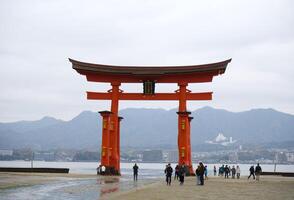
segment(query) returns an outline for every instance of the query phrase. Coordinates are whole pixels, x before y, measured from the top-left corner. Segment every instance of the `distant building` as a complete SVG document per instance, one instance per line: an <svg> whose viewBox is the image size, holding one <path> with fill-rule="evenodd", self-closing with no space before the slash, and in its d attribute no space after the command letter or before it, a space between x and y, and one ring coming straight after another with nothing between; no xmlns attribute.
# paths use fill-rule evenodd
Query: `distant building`
<svg viewBox="0 0 294 200"><path fill-rule="evenodd" d="M47 161L54 161L55 159L55 154L52 152L35 152L34 155L34 160Z"/></svg>
<svg viewBox="0 0 294 200"><path fill-rule="evenodd" d="M274 162L277 163L282 163L287 161L288 160L287 155L286 153L282 152L277 152L276 151L275 156ZM291 160L291 155L290 158Z"/></svg>
<svg viewBox="0 0 294 200"><path fill-rule="evenodd" d="M0 156L12 156L13 155L13 151L11 150L0 150Z"/></svg>
<svg viewBox="0 0 294 200"><path fill-rule="evenodd" d="M146 150L148 151L143 151L143 159L141 159L145 162L162 162L163 158L162 150Z"/></svg>
<svg viewBox="0 0 294 200"><path fill-rule="evenodd" d="M233 152L229 154L228 157L229 161L235 162L238 161L238 156L237 152Z"/></svg>
<svg viewBox="0 0 294 200"><path fill-rule="evenodd" d="M288 152L287 154L286 152L286 157L288 162L294 162L294 152Z"/></svg>
<svg viewBox="0 0 294 200"><path fill-rule="evenodd" d="M167 162L172 162L177 163L178 161L178 150L171 150L166 152L167 154Z"/></svg>

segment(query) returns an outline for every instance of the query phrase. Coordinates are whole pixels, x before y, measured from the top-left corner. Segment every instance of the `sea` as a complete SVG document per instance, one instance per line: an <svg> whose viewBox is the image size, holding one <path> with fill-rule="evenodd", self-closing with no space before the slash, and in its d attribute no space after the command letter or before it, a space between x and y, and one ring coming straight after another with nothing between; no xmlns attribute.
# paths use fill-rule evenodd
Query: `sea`
<svg viewBox="0 0 294 200"><path fill-rule="evenodd" d="M67 200L71 199L76 200L91 200L93 199L98 200L104 195L109 193L133 189L161 180L164 182L165 178L164 169L167 163L136 163L139 167L139 174L137 183L133 181L132 172L133 163L121 163L121 177L114 177L112 181L105 182L105 180L99 176L92 176L95 178L64 178L56 181L30 186L11 188L13 189L0 189L0 200L21 200L25 199L36 200ZM33 161L33 167L70 168L69 174L90 174L95 175L98 163L92 162L57 162ZM264 171L273 172L276 166L276 171L281 172L294 172L294 165L275 165L266 164L261 166ZM0 167L31 167L31 161L0 161ZM241 171L241 176L245 176L249 174L249 169L252 164L239 164ZM215 165L218 169L222 164L217 163L215 164L207 164L208 170L208 176L213 176L213 168ZM172 162L173 169L177 165ZM237 164L230 164L230 166L237 165Z"/></svg>

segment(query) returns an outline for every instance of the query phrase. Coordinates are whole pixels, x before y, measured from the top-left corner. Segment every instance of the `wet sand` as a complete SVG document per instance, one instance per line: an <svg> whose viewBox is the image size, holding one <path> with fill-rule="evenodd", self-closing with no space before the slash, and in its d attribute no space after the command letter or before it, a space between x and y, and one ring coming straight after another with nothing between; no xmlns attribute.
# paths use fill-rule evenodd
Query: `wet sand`
<svg viewBox="0 0 294 200"><path fill-rule="evenodd" d="M125 192L119 192L106 195L101 199L120 200L150 200L148 199L159 200L167 199L171 200L182 199L202 199L215 200L213 199L222 200L254 200L258 199L275 200L283 199L284 200L294 200L294 177L265 176L262 176L260 181L248 180L245 176L238 180L236 179L225 179L221 177L212 177L206 181L204 186L198 186L195 181L195 177L190 177L186 178L184 186L180 186L177 181L173 181L171 186L166 186L165 182L163 181L148 185Z"/></svg>
<svg viewBox="0 0 294 200"><path fill-rule="evenodd" d="M172 200L177 199L202 199L235 200L244 199L248 200L264 199L268 200L285 199L294 199L294 177L262 176L260 181L249 180L245 177L243 177L239 180L235 179L226 179L219 177L211 177L206 181L204 186L197 186L195 182L195 177L186 177L185 184L181 187L178 181L173 181L171 186L166 186L164 180L154 180L150 182L145 182L145 180L138 180L138 183L135 183L131 180L127 181L121 184L128 186L123 190L118 184L118 177L97 177L97 175L73 174L66 174L22 173L8 173L0 172L0 191L3 190L36 185L45 185L54 181L95 179L94 184L69 186L69 187L63 189L63 192L70 194L78 195L91 192L91 191L98 192L96 180L99 180L101 187L99 191L101 199L120 200L145 200L153 199L157 200L166 199Z"/></svg>
<svg viewBox="0 0 294 200"><path fill-rule="evenodd" d="M23 187L36 185L45 184L50 182L68 179L86 179L97 178L97 176L95 175L74 174L68 174L40 173L22 173L4 172L0 172L0 190L3 189L11 189L19 187Z"/></svg>
<svg viewBox="0 0 294 200"><path fill-rule="evenodd" d="M153 183L157 181L156 179L152 179L140 180L140 182L134 182L130 178L129 181L126 177L114 176L98 176L95 174L79 174L41 173L28 173L6 172L0 172L0 192L9 189L15 189L23 187L38 186L45 186L51 183L57 184L62 183L64 187L58 192L80 195L86 192L92 192L98 194L102 196L109 193L116 193L119 191L128 191L133 188L141 187L145 185ZM71 184L75 182L77 184ZM120 179L124 179L123 181Z"/></svg>
<svg viewBox="0 0 294 200"><path fill-rule="evenodd" d="M120 177L114 176L98 176L94 174L90 175L82 174L68 174L24 173L0 172L0 199L11 200L16 200L31 199L32 192L34 194L34 198L47 200L52 199L94 199L96 200L111 193L117 193L130 190L133 188L140 188L145 185L158 181L158 179L141 179L140 182L132 182L132 177L124 176Z"/></svg>

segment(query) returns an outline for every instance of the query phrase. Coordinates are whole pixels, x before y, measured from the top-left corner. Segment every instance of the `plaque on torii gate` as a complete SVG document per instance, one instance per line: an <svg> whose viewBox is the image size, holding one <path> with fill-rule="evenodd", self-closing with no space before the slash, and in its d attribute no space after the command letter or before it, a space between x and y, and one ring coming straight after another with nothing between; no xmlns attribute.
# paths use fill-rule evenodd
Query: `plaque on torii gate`
<svg viewBox="0 0 294 200"><path fill-rule="evenodd" d="M98 112L102 115L102 134L101 157L101 166L105 167L105 175L120 175L120 122L122 118L118 116L119 100L163 100L168 101L170 100L179 101L178 118L178 146L179 156L178 165L187 165L187 175L194 174L192 165L191 152L190 129L190 123L193 118L189 116L191 113L187 111L186 101L199 100L212 100L212 92L194 93L187 89L188 83L197 83L212 82L213 77L224 73L229 62L231 62L231 59L220 62L200 65L176 66L154 66L150 67L142 66L121 66L87 63L69 59L73 68L79 73L86 76L88 82L104 82L111 84L111 88L106 92L87 92L87 99L92 100L111 100L111 110ZM143 83L143 91L140 93L126 93L119 88L122 83ZM173 93L156 93L155 86L159 83L177 83L178 89Z"/></svg>

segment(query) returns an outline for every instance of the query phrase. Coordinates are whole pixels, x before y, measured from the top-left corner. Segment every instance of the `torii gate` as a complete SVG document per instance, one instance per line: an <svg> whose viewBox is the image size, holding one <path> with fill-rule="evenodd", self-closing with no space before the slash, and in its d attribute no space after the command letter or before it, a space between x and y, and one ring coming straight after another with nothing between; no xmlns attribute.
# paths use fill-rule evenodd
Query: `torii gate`
<svg viewBox="0 0 294 200"><path fill-rule="evenodd" d="M175 100L179 101L178 120L178 137L179 165L185 164L188 168L188 174L194 174L191 157L190 126L190 122L193 118L188 116L192 113L187 111L186 102L190 100L212 100L212 92L194 93L187 89L188 83L195 83L212 82L213 77L224 73L229 62L231 62L231 59L220 62L200 65L178 66L165 66L157 67L135 66L119 66L87 63L69 59L73 68L79 73L86 76L87 81L96 82L106 82L111 84L112 88L106 92L87 92L87 99L92 100L111 100L111 111L103 111L99 112L103 119L102 134L101 157L101 165L106 168L105 174L110 175L120 175L120 122L122 118L118 116L119 100ZM177 83L179 87L174 93L155 93L155 84L158 83ZM143 83L143 93L126 93L119 88L122 83Z"/></svg>

